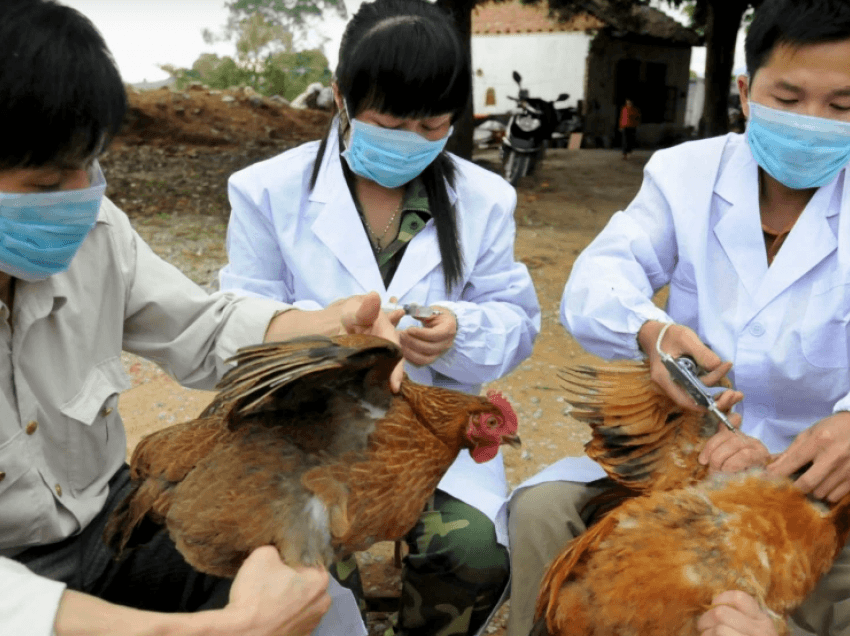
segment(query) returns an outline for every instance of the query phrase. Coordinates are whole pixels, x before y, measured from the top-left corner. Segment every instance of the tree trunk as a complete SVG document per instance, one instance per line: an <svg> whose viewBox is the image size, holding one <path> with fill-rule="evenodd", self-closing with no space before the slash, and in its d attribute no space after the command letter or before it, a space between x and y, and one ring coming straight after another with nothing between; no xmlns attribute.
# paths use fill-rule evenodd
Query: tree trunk
<svg viewBox="0 0 850 636"><path fill-rule="evenodd" d="M748 0L715 0L708 3L706 9L706 46L707 50L704 109L701 124L703 135L707 137L725 134L728 130L728 100L730 93L730 83L733 69L736 40L743 16L749 4Z"/></svg>
<svg viewBox="0 0 850 636"><path fill-rule="evenodd" d="M447 150L465 159L471 159L473 148L473 132L474 126L472 92L470 92L466 107L458 120L454 125L454 132L447 144ZM467 52L471 60L471 32L472 10L475 5L475 0L437 0L436 4L452 16L460 34L462 41L466 43Z"/></svg>

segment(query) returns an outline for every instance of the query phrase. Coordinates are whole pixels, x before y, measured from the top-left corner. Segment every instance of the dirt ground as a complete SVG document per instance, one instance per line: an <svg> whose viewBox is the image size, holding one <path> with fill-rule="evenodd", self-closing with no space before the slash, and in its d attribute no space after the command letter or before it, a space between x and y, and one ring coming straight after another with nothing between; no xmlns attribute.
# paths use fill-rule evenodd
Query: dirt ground
<svg viewBox="0 0 850 636"><path fill-rule="evenodd" d="M294 110L238 93L210 93L197 87L182 94L164 90L133 96L129 127L102 161L109 183L108 195L129 214L135 227L156 252L201 285L209 285L226 259L224 240L227 220L226 177L233 171L322 134L327 122L327 113ZM536 175L524 178L518 186L516 257L528 265L542 308L542 330L531 357L508 376L489 386L502 391L518 412L523 449L504 451L509 486L513 487L564 455L580 455L589 432L571 418L557 378L558 369L592 360L563 329L558 319L560 296L575 258L618 209L622 209L637 192L649 151L638 151L626 162L616 150L550 150ZM152 364L125 353L124 360L134 386L121 396L120 409L127 427L129 452L146 433L196 416L212 398L212 393L184 389ZM360 559L368 595L391 596L398 593L399 575L392 562L392 545L381 543ZM475 160L496 168L496 151L476 152ZM506 611L504 607L487 632L502 635ZM385 615L375 614L369 624L372 635L383 632ZM221 101L229 94L234 101Z"/></svg>

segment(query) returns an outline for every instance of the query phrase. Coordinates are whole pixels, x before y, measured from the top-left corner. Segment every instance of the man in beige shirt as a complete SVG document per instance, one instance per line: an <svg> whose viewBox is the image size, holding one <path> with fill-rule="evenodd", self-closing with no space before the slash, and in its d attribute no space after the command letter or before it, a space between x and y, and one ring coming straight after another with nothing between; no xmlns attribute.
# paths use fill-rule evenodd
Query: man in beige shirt
<svg viewBox="0 0 850 636"><path fill-rule="evenodd" d="M232 583L192 572L163 533L133 555L116 563L100 539L103 523L129 487L124 427L116 407L118 394L130 386L119 357L122 349L155 361L185 386L210 389L227 369L226 361L240 346L309 333L367 332L395 339L395 329L381 310L377 294L345 299L321 311L303 312L274 301L237 297L224 293L209 295L153 253L132 228L125 214L104 197L105 179L95 159L120 126L126 106L123 83L100 35L82 14L48 0L3 0L0 7L0 274L0 634L253 634L308 634L328 608L327 573L316 570L295 571L284 565L273 548L261 548L251 555Z"/></svg>

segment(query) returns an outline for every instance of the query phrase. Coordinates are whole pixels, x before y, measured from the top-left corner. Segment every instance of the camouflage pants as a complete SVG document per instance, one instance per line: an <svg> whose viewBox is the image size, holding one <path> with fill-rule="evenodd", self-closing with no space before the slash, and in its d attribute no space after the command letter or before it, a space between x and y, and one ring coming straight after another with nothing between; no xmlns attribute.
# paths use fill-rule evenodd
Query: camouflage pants
<svg viewBox="0 0 850 636"><path fill-rule="evenodd" d="M435 494L433 506L426 509L415 526L405 538L410 551L403 561L402 590L396 631L397 636L463 636L475 634L498 601L509 577L509 560L507 550L496 541L495 527L488 517L473 507L439 490ZM343 585L351 589L363 610L365 606L362 586L354 557L333 565L330 572Z"/></svg>

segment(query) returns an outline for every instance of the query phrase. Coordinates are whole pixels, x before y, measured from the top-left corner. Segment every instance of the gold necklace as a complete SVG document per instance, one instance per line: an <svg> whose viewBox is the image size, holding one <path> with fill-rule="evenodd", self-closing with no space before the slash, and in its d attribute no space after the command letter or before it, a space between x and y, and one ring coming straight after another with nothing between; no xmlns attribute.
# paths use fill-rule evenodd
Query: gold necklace
<svg viewBox="0 0 850 636"><path fill-rule="evenodd" d="M373 248L376 254L379 254L383 248L381 244L394 220L401 210L404 198L403 195L397 208L389 220L380 237L374 232L364 212L363 217L366 223L366 226L373 239Z"/></svg>

